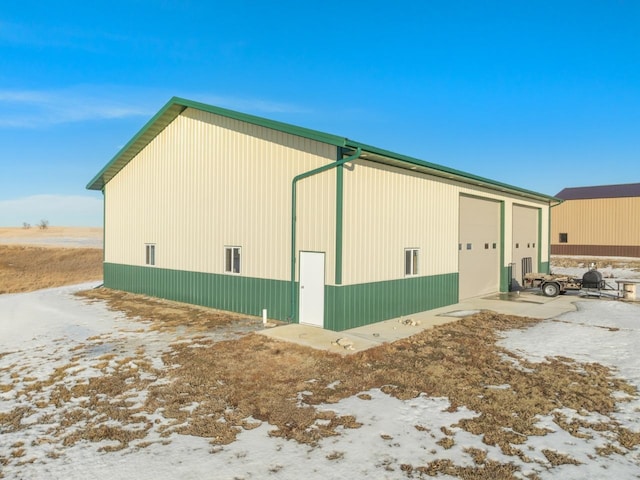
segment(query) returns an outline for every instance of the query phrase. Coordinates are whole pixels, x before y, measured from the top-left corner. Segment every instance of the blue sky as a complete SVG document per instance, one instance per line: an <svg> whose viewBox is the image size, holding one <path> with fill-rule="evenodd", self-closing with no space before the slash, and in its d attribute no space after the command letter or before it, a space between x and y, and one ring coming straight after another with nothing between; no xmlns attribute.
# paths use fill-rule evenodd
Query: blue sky
<svg viewBox="0 0 640 480"><path fill-rule="evenodd" d="M179 96L327 132L550 195L570 186L640 182L640 1L455 1L254 1L23 1L0 5L0 226L34 224L44 217L53 225L102 225L102 194L85 190L85 185L172 96Z"/></svg>

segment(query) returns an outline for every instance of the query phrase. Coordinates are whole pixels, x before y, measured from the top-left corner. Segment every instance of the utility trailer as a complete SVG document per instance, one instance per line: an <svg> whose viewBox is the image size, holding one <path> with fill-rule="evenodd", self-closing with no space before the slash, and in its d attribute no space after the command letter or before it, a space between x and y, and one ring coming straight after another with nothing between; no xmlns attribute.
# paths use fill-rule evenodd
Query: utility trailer
<svg viewBox="0 0 640 480"><path fill-rule="evenodd" d="M578 278L566 275L558 275L539 273L526 273L523 279L523 284L524 288L539 288L546 297L554 297L560 294L564 294L568 291L576 291L585 289L589 291L596 290L600 295L600 291L607 287L601 273L594 268L585 273L582 278Z"/></svg>

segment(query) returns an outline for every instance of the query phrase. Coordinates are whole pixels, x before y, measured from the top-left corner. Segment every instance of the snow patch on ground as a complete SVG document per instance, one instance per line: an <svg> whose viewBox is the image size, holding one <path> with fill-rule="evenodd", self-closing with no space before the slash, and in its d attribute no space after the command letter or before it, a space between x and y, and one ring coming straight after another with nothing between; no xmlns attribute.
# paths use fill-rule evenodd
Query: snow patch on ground
<svg viewBox="0 0 640 480"><path fill-rule="evenodd" d="M52 247L93 248L103 248L103 239L96 237L46 237L38 238L32 236L28 237L0 237L0 244L15 245L14 244Z"/></svg>
<svg viewBox="0 0 640 480"><path fill-rule="evenodd" d="M508 331L498 344L533 362L538 363L549 357L568 357L583 363L597 363L611 368L616 374L640 390L640 363L637 356L640 349L640 305L617 301L596 299L576 302L577 311L567 313L555 319L545 321L525 330ZM569 479L592 478L637 478L640 465L640 452L637 448L628 456L613 454L608 457L592 455L596 448L605 446L609 439L589 431L593 438L587 439L577 439L555 425L552 417L540 418L540 425L553 430L553 434L542 437L528 437L527 446L538 452L543 446L567 453L584 464L580 466L564 466L554 471L557 478ZM631 399L622 392L618 397L631 400L619 403L613 418L634 432L640 432L640 400L637 396ZM571 419L582 418L577 412L561 412Z"/></svg>

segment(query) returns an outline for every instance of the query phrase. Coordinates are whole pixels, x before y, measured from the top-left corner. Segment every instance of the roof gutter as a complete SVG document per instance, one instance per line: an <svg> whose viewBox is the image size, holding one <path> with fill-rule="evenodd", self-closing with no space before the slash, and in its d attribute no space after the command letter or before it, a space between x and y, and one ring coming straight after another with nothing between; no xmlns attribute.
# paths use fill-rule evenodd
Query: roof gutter
<svg viewBox="0 0 640 480"><path fill-rule="evenodd" d="M337 161L300 174L294 177L292 181L292 200L291 223L291 252L290 293L291 297L290 314L288 318L289 322L293 322L296 318L297 314L296 287L295 284L296 262L296 239L297 183L301 180L340 166L346 163L351 162L359 158L362 152L362 148L358 146L354 154Z"/></svg>
<svg viewBox="0 0 640 480"><path fill-rule="evenodd" d="M365 158L372 162L390 164L383 159L388 159L405 165L391 164L397 167L406 169L433 176L478 187L486 188L508 194L514 194L522 197L526 197L537 201L554 202L560 202L561 200L557 198L511 185L486 178L469 173L422 160L358 142L347 140L346 146L350 148L360 147L372 156Z"/></svg>

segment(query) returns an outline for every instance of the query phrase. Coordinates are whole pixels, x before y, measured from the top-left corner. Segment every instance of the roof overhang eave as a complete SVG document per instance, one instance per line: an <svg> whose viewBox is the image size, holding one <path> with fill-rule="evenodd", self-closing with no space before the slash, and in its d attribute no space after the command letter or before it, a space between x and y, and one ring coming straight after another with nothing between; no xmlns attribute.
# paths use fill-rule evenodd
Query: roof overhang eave
<svg viewBox="0 0 640 480"><path fill-rule="evenodd" d="M353 154L359 147L362 151L361 158L457 182L545 202L551 204L561 204L561 199L549 196L460 171L350 140L346 138L236 112L180 98L174 97L152 118L136 134L85 187L91 190L103 190L106 184L130 161L187 108L192 108L263 126L310 139L344 148L346 154Z"/></svg>
<svg viewBox="0 0 640 480"><path fill-rule="evenodd" d="M478 187L485 188L519 196L551 204L559 204L562 200L551 196L481 177L465 172L421 160L352 141L347 141L347 152L358 147L362 148L361 158L367 160L413 171Z"/></svg>

